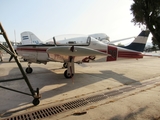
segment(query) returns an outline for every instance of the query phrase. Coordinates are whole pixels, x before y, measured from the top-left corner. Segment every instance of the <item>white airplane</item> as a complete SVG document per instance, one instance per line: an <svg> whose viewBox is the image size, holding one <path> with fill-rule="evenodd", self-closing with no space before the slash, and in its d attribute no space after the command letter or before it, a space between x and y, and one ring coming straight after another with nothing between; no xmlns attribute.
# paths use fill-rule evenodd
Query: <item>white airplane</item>
<svg viewBox="0 0 160 120"><path fill-rule="evenodd" d="M74 67L74 63L77 63L88 62L95 59L96 61L96 56L106 56L106 62L109 61L115 61L119 59L120 58L134 58L136 59L143 58L143 54L142 53L144 49L149 33L149 31L142 31L135 39L130 45L123 47L119 47L112 45L107 44L100 41L90 36L77 36L73 35L73 36L69 35L61 36L57 36L53 37L53 40L54 44L41 44L35 45L37 44L27 45L23 45L17 46L17 49L18 55L23 56L23 58L27 60L29 64L25 71L28 73L32 73L33 69L29 66L32 62L37 63L43 63L45 64L50 61L62 62L67 69L64 73L65 78L72 78L75 72ZM33 37L36 38L38 37Z"/></svg>
<svg viewBox="0 0 160 120"><path fill-rule="evenodd" d="M38 49L39 46L39 48L43 46L44 47L49 47L54 46L54 42L53 39L50 39L45 43L38 38L35 34L29 31L24 31L26 32L22 32L21 35L21 41L22 45L26 45L22 47L30 47L28 46L33 47L33 46L35 47L36 45ZM36 63L44 63L46 64L49 60L38 58L39 54L36 59L36 57L34 52L36 51L33 52L33 53L28 52L30 51L24 50L18 53L20 54L18 55L23 56L21 57L25 60L23 61L27 61L31 63L33 62ZM109 38L106 34L102 33L97 33L95 34L91 34L88 36L95 37L97 38L95 39L106 41L108 42L109 40ZM75 38L79 36L85 36L83 35L71 35L71 36L75 36ZM14 48L16 51L17 53L17 46L18 45L14 46ZM63 35L65 36L69 36L70 35ZM45 53L45 56L41 56L44 57L47 55ZM25 52L27 53L23 53L23 51ZM11 61L11 60L13 57L9 60ZM67 42L69 41L64 41ZM18 47L20 47L19 45ZM82 40L83 42L83 39ZM22 53L24 54L21 54Z"/></svg>

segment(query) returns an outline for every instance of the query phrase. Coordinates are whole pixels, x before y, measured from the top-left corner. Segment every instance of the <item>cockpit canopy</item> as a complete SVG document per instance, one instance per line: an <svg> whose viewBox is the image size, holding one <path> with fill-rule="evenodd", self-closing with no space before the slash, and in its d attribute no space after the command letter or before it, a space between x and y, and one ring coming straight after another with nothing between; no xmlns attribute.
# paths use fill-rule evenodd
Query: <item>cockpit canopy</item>
<svg viewBox="0 0 160 120"><path fill-rule="evenodd" d="M62 35L53 37L54 44L57 46L74 46L72 45L77 46L89 46L91 41L91 37L90 36L82 35L73 34L71 35Z"/></svg>

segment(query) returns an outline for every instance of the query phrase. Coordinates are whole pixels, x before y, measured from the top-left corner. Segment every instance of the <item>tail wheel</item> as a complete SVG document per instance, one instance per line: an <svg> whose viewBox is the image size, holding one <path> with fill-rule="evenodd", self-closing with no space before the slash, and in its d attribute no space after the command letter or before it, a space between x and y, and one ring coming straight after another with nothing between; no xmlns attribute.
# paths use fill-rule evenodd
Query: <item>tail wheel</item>
<svg viewBox="0 0 160 120"><path fill-rule="evenodd" d="M30 74L31 72L32 74L33 70L31 67L27 67L26 69L26 73Z"/></svg>
<svg viewBox="0 0 160 120"><path fill-rule="evenodd" d="M65 78L71 78L75 75L73 74L71 74L67 73L67 70L65 70L64 74Z"/></svg>

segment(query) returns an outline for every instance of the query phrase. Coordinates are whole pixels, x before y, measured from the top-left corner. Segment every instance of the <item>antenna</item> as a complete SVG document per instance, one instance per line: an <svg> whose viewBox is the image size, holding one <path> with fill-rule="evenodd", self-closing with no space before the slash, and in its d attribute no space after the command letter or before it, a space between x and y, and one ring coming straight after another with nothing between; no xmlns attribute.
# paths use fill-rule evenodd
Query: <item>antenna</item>
<svg viewBox="0 0 160 120"><path fill-rule="evenodd" d="M15 41L15 45L17 45L16 40L16 31L14 29L14 33Z"/></svg>

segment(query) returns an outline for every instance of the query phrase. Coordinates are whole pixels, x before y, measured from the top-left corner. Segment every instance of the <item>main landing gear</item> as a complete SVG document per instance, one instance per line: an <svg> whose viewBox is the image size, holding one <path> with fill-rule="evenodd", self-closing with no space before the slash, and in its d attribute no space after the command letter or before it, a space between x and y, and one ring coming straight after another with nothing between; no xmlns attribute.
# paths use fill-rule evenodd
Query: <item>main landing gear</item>
<svg viewBox="0 0 160 120"><path fill-rule="evenodd" d="M74 56L69 56L69 59L68 57L69 62L65 62L63 65L64 68L66 68L68 69L64 71L64 75L66 79L67 78L68 79L73 77L75 72L74 68L75 70L74 65ZM81 61L84 62L89 62L89 60L95 60L95 56L90 56ZM69 49L72 51L71 49L74 49L74 46L73 46Z"/></svg>
<svg viewBox="0 0 160 120"><path fill-rule="evenodd" d="M66 79L67 78L68 79L73 77L75 72L74 67L74 58L71 56L69 56L69 60L70 60L67 64L67 70L64 71L64 75Z"/></svg>
<svg viewBox="0 0 160 120"><path fill-rule="evenodd" d="M68 58L68 62L67 62L62 65L68 69L66 70L65 70L64 74L65 78L72 78L73 77L75 72L74 67L74 56L69 56ZM74 52L74 47L73 45L70 49L70 51Z"/></svg>

